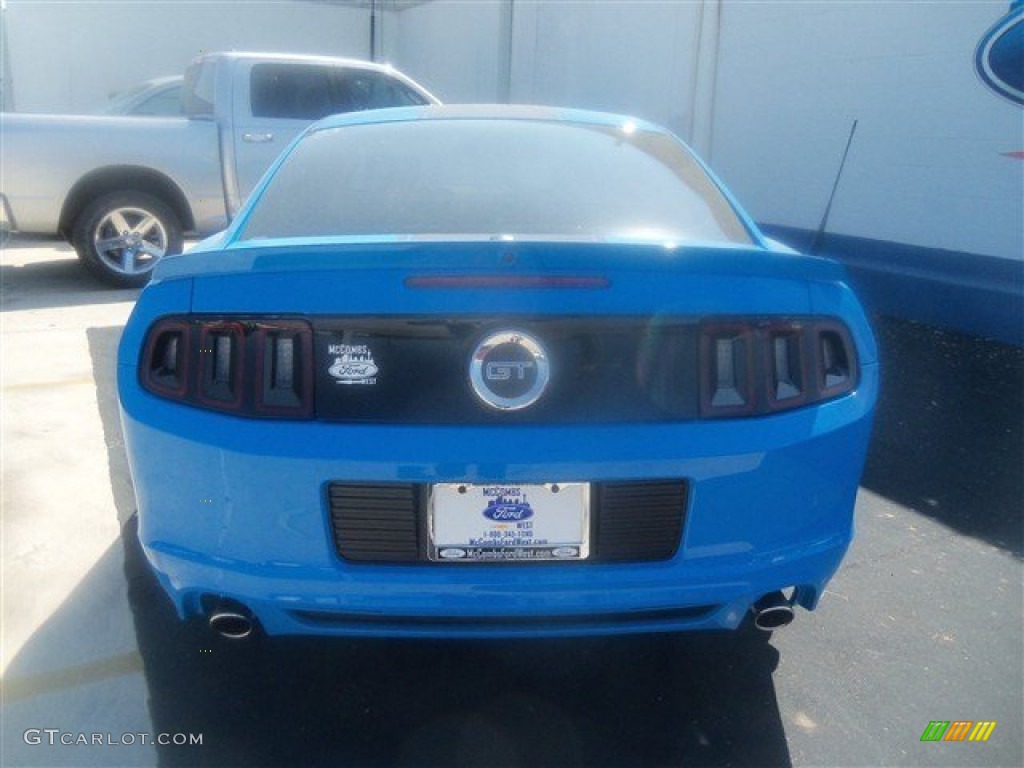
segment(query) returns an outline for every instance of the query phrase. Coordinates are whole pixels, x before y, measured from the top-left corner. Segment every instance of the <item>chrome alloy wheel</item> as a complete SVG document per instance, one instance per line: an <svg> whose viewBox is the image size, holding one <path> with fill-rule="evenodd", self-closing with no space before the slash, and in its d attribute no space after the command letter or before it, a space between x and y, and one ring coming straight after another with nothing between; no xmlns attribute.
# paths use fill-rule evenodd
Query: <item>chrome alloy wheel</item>
<svg viewBox="0 0 1024 768"><path fill-rule="evenodd" d="M94 231L93 242L97 256L111 271L125 275L137 275L150 272L167 252L169 235L160 220L150 212L141 208L122 207L113 210L103 217Z"/></svg>

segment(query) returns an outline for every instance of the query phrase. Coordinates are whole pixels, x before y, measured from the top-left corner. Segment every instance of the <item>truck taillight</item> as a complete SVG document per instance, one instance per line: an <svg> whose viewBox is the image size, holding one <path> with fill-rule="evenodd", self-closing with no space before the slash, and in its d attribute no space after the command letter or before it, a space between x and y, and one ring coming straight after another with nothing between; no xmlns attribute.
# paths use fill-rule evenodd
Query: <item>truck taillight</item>
<svg viewBox="0 0 1024 768"><path fill-rule="evenodd" d="M718 418L768 414L836 398L856 389L858 375L855 346L845 326L834 320L745 318L738 320L706 322L700 328L700 404L702 417Z"/></svg>
<svg viewBox="0 0 1024 768"><path fill-rule="evenodd" d="M203 318L172 317L159 320L148 332L139 369L142 387L155 395L205 408L255 417L306 419L313 416L312 330L306 321L287 319Z"/></svg>

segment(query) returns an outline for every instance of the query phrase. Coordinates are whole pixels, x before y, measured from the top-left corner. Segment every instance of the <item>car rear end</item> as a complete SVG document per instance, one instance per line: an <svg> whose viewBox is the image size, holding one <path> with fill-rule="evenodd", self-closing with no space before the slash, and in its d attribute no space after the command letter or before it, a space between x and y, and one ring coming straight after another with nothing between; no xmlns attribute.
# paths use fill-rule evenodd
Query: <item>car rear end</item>
<svg viewBox="0 0 1024 768"><path fill-rule="evenodd" d="M869 326L840 269L829 261L767 251L748 222L736 216L740 242L690 243L638 237L452 236L245 237L260 230L248 220L201 253L167 261L138 304L121 342L119 378L125 437L139 504L139 539L182 617L230 609L272 634L346 634L426 636L559 635L737 627L763 598L813 609L851 541L856 490L865 456L878 380L876 351Z"/></svg>

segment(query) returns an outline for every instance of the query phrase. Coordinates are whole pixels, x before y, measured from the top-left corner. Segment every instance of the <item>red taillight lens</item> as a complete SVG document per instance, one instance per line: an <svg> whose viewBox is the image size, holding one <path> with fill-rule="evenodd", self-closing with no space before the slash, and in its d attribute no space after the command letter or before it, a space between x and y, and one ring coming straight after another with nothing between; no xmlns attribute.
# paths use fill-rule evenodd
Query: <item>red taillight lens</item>
<svg viewBox="0 0 1024 768"><path fill-rule="evenodd" d="M232 412L245 416L310 419L313 412L312 330L307 322L296 320L250 320L239 318L190 318L176 317L160 320L149 330L140 365L140 380L144 389L159 396L210 409Z"/></svg>
<svg viewBox="0 0 1024 768"><path fill-rule="evenodd" d="M855 348L846 327L834 320L772 319L756 318L725 322L708 322L701 326L701 416L716 418L772 413L834 398L849 393L856 387L858 377Z"/></svg>

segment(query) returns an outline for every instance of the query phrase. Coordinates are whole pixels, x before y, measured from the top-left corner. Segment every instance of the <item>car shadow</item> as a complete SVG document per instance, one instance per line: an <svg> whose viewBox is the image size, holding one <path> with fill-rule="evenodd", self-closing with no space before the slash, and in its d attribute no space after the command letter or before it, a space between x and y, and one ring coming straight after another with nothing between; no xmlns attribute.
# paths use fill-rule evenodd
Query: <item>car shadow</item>
<svg viewBox="0 0 1024 768"><path fill-rule="evenodd" d="M231 642L210 635L203 627L181 623L145 561L140 545L116 399L115 360L120 328L90 328L87 333L118 516L123 521L122 540L128 599L148 690L153 733L203 733L203 746L157 746L158 761L164 766L351 765L623 766L692 763L703 765L790 765L790 759L772 678L779 656L764 635L703 633L695 635L514 641L359 640L294 638Z"/></svg>
<svg viewBox="0 0 1024 768"><path fill-rule="evenodd" d="M24 737L29 729L56 728L65 733L105 733L117 735L152 732L146 710L147 690L141 657L137 651L132 615L128 605L124 575L123 549L116 532L103 552L48 617L36 627L14 653L2 674L3 707L0 719L0 766L69 766L142 765L153 762L154 748L136 742L130 746L51 744ZM5 642L11 639L5 630Z"/></svg>
<svg viewBox="0 0 1024 768"><path fill-rule="evenodd" d="M65 251L69 253L75 253L70 245L62 238L55 236L20 234L15 235L9 235L7 239L2 243L4 249L35 249L50 250L55 249Z"/></svg>
<svg viewBox="0 0 1024 768"><path fill-rule="evenodd" d="M711 634L509 642L277 639L231 644L180 623L148 568L137 541L116 404L113 359L119 328L98 328L88 332L119 517L126 521L122 538L129 604L145 677L154 732L204 734L203 747L158 747L162 765L636 765L690 763L705 765L787 765L791 761L772 679L779 653L762 638ZM884 380L864 486L969 535L1020 555L1024 354L1020 349L884 317L876 322Z"/></svg>
<svg viewBox="0 0 1024 768"><path fill-rule="evenodd" d="M123 329L119 326L87 328L86 335L96 389L96 397L108 458L109 477L118 520L122 525L135 513L136 505L129 467L125 450L119 410L116 379L118 346Z"/></svg>
<svg viewBox="0 0 1024 768"><path fill-rule="evenodd" d="M0 305L3 311L9 311L76 306L86 304L107 304L136 300L140 289L117 289L106 286L92 277L79 262L73 250L68 246L63 246L55 256L43 260L11 263L12 259L6 258L0 266ZM45 247L53 249L56 245L50 241ZM5 249L12 250L15 246L8 245ZM20 249L24 246L19 242L16 247Z"/></svg>
<svg viewBox="0 0 1024 768"><path fill-rule="evenodd" d="M891 318L876 319L883 382L863 484L870 490L959 531L1022 557L1024 538L1024 348Z"/></svg>
<svg viewBox="0 0 1024 768"><path fill-rule="evenodd" d="M493 641L361 640L295 638L230 641L215 638L195 624L181 624L149 569L136 539L134 517L123 529L128 593L148 685L154 733L203 733L202 748L157 747L160 765L505 766L790 765L789 755L772 679L779 655L763 637L712 634L589 639Z"/></svg>

